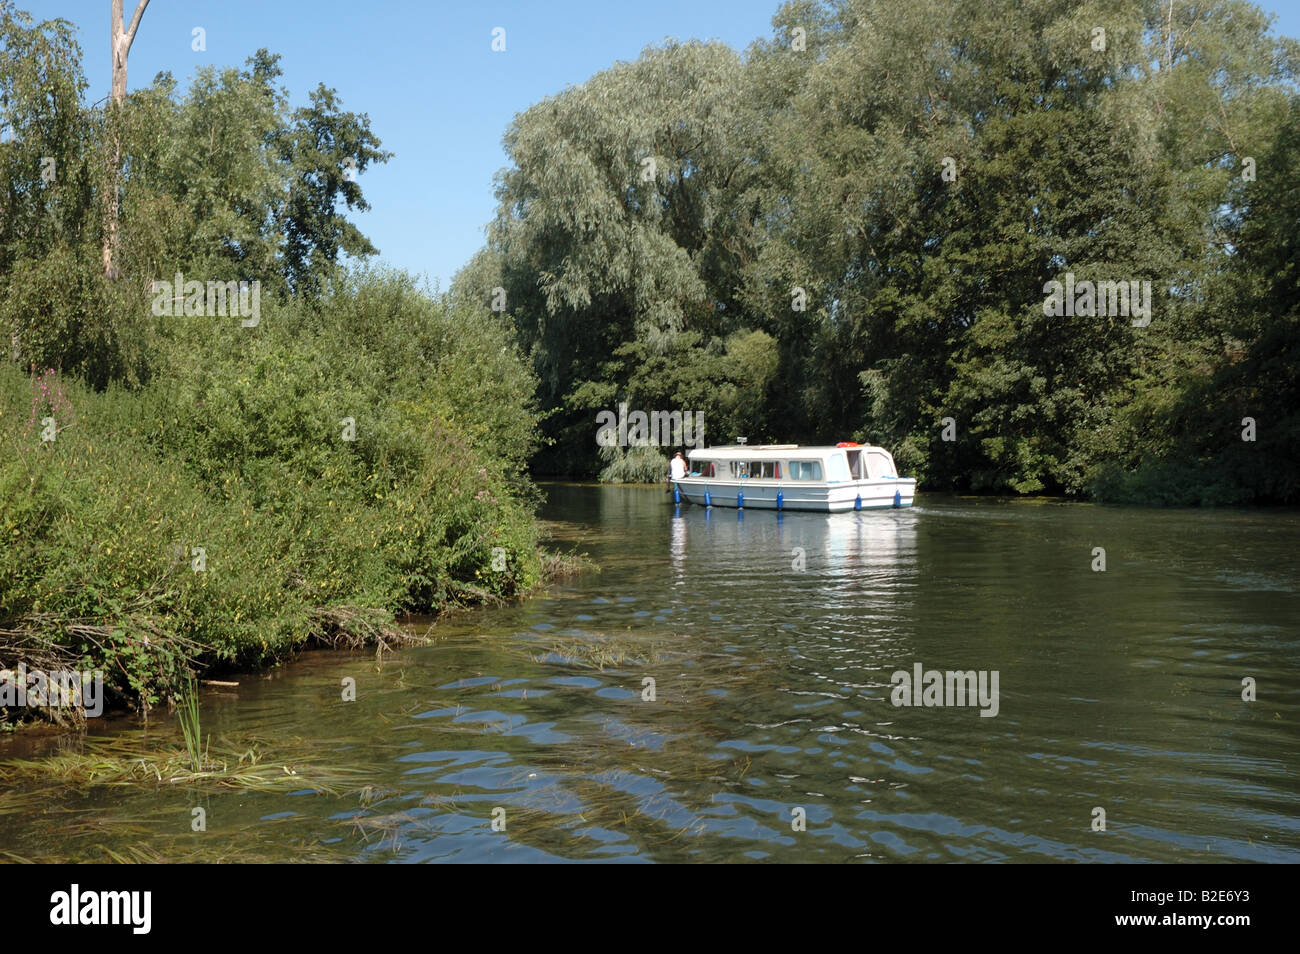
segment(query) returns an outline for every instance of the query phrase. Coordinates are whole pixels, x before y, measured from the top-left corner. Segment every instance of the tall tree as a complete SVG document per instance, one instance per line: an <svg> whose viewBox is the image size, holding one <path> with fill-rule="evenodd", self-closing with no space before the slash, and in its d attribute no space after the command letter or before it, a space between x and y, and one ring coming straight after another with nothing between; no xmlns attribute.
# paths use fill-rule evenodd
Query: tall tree
<svg viewBox="0 0 1300 954"><path fill-rule="evenodd" d="M0 137L0 330L10 359L25 365L39 361L42 367L61 367L59 356L83 354L95 347L92 334L83 327L83 317L102 312L95 293L99 277L99 228L103 212L97 189L102 184L102 168L93 125L81 104L86 85L74 24L60 19L38 22L6 0L0 0L0 103L4 130Z"/></svg>
<svg viewBox="0 0 1300 954"><path fill-rule="evenodd" d="M739 84L743 61L724 45L690 42L649 49L634 63L618 65L520 114L505 133L505 147L516 165L500 174L497 193L500 203L489 244L498 253L507 306L535 362L546 406L563 411L548 421L549 435L563 441L554 463L596 454L588 400L606 401L605 390L582 387L620 373L608 360L623 342L641 341L651 354L666 354L678 336L693 331L706 340L741 329L744 318L735 301L728 262L743 251L746 224L732 213L750 168L737 131L748 115Z"/></svg>

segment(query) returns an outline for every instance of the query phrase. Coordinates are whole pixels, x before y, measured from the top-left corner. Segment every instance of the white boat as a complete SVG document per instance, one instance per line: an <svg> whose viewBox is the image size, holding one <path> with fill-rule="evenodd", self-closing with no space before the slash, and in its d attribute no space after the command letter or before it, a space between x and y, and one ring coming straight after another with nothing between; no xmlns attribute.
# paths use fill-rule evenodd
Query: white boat
<svg viewBox="0 0 1300 954"><path fill-rule="evenodd" d="M845 442L834 446L764 445L734 445L688 450L689 475L673 482L677 493L692 504L723 507L836 512L859 509L911 506L914 500L916 479L899 477L892 455L881 447Z"/></svg>

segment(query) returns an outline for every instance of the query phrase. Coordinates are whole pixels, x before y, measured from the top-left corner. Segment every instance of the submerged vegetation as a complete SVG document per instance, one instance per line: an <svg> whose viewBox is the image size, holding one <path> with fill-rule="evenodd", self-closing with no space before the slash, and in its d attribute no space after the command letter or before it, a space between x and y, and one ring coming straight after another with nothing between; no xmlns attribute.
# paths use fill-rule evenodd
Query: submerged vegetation
<svg viewBox="0 0 1300 954"><path fill-rule="evenodd" d="M450 751L470 754L487 746L531 746L527 736L514 735L521 723L573 719L572 699L564 692L522 692L507 684L481 685L473 668L453 663L458 679L444 684L411 686L410 676L430 674L422 665L405 666L402 652L373 669L377 677L359 704L367 718L331 721L332 700L320 707L313 689L299 682L287 690L314 713L311 737L214 736L203 772L193 772L182 728L160 720L146 728L130 728L110 736L63 736L56 751L0 763L0 817L40 811L42 829L58 837L25 839L0 856L12 861L99 860L115 862L258 860L291 854L297 860L349 860L400 857L438 832L491 823L494 806L507 805L511 842L564 853L598 848L600 828L662 847L705 825L700 817L681 822L664 792L649 797L627 789L624 781L654 763L657 773L695 781L741 781L749 764L748 752L719 761L680 744L690 735L715 732L720 689L739 691L769 670L745 670L729 653L701 652L671 629L571 631L559 640L522 641L511 628L448 627L457 661L485 651L501 663L510 660L560 680L587 680L597 673L630 697L642 696L645 676L663 665L680 674L665 691L678 713L691 713L688 728L670 728L663 708L636 703L599 730L614 746L578 733L534 752L538 781L519 765L512 793L493 792L472 777L426 775L410 743L434 731ZM205 805L211 838L190 829L191 812ZM646 750L662 732L681 748ZM112 805L112 825L92 820L102 805ZM612 758L617 769L593 773L593 766ZM347 670L331 659L331 675ZM369 734L377 722L385 727L378 737Z"/></svg>
<svg viewBox="0 0 1300 954"><path fill-rule="evenodd" d="M302 745L256 739L220 743L215 751L207 746L201 754L201 764L195 765L189 732L183 732L183 747L152 744L144 746L124 738L87 740L79 750L49 755L36 759L13 759L0 766L0 781L10 790L32 780L69 782L80 787L130 785L142 782L186 786L188 790L201 792L234 789L251 791L307 789L337 795L359 788L359 772L325 766ZM0 799L0 813L17 808ZM24 802L20 793L14 801Z"/></svg>
<svg viewBox="0 0 1300 954"><path fill-rule="evenodd" d="M635 642L617 637L594 636L556 644L547 652L533 657L538 661L557 663L583 668L591 668L601 671L619 668L629 665L647 665L660 657L654 646L642 646Z"/></svg>

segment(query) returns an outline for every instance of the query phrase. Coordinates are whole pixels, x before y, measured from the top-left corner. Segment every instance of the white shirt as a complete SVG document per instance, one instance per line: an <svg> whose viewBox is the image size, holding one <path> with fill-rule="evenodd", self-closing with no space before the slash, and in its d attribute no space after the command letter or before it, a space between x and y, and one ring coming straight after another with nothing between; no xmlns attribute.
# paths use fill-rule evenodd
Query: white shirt
<svg viewBox="0 0 1300 954"><path fill-rule="evenodd" d="M670 470L670 479L675 480L685 478L687 474L687 468L685 462L682 458L675 457L671 459Z"/></svg>

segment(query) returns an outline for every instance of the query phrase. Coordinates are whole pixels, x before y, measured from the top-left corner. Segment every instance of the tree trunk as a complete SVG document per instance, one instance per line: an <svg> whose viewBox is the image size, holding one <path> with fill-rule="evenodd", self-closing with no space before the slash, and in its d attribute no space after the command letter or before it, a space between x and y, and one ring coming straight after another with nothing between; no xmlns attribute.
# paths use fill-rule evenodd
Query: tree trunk
<svg viewBox="0 0 1300 954"><path fill-rule="evenodd" d="M109 166L105 208L105 224L102 249L102 259L105 277L116 280L119 272L115 261L118 245L119 185L121 162L121 150L118 126L126 92L128 55L140 22L149 0L139 0L129 27L124 29L122 0L111 0L111 64L112 72L111 95L106 108L106 131L112 140L111 153L108 157Z"/></svg>

